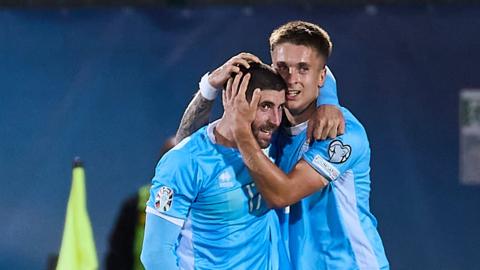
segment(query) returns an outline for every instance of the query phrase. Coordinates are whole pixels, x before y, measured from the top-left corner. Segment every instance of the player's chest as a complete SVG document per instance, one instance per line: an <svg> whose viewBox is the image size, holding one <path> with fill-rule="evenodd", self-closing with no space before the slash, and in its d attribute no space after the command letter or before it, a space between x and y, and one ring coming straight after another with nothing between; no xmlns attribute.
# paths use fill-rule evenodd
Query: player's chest
<svg viewBox="0 0 480 270"><path fill-rule="evenodd" d="M243 164L233 163L229 165L221 164L218 165L223 165L214 172L204 184L201 191L192 205L192 209L199 211L210 218L233 219L244 218L250 215L257 215L262 214L268 210L266 205L256 187L256 186L247 169Z"/></svg>

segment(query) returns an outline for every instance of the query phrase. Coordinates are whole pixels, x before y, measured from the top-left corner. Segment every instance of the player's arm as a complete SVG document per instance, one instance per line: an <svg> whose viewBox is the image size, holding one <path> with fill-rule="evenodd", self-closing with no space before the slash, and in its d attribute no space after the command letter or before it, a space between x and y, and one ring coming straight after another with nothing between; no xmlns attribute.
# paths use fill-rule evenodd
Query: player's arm
<svg viewBox="0 0 480 270"><path fill-rule="evenodd" d="M309 142L312 138L316 140L324 140L328 138L334 138L344 133L345 129L345 121L340 109L337 94L336 80L333 74L327 66L326 69L325 80L319 91L319 95L317 98L317 107L316 111L312 116L308 124L307 133L307 139Z"/></svg>
<svg viewBox="0 0 480 270"><path fill-rule="evenodd" d="M295 203L299 201L303 198L325 187L329 183L328 180L316 171L304 160L300 160L289 174L286 174L268 159L262 152L250 131L245 133L241 132L237 134L243 138L239 142L239 148L245 163L248 168L250 173L254 180L260 193L271 208L281 208Z"/></svg>
<svg viewBox="0 0 480 270"><path fill-rule="evenodd" d="M258 103L260 99L260 90L256 89L249 105L246 99L245 94L250 77L250 75L246 74L240 84L240 75L236 76L234 80L229 80L226 91L224 95L224 106L225 112L232 121L232 132L245 164L248 168L257 185L257 187L270 207L276 208L286 206L298 201L304 197L327 185L328 181L321 175L316 172L308 163L301 161L297 164L292 172L287 175L274 164L270 160L263 152L259 146L251 130L251 124L255 119Z"/></svg>
<svg viewBox="0 0 480 270"><path fill-rule="evenodd" d="M181 230L180 226L164 219L151 213L147 213L145 227L144 238L141 256L141 260L146 270L153 269L178 269L177 264L177 257L175 253L175 245Z"/></svg>
<svg viewBox="0 0 480 270"><path fill-rule="evenodd" d="M188 149L188 142L178 145L164 155L156 167L150 191L150 196L146 208L147 216L141 260L147 269L177 269L177 255L174 248L190 209L192 203L198 195L198 191L200 187L200 180L196 176L198 175L197 166Z"/></svg>
<svg viewBox="0 0 480 270"><path fill-rule="evenodd" d="M184 138L189 136L200 128L208 123L210 114L216 97L218 93L223 87L228 79L230 78L232 73L238 73L240 70L239 66L241 65L249 69L249 62L260 62L259 58L252 54L248 53L240 53L230 59L225 63L210 74L205 74L202 78L199 84L199 89L183 114L179 127L176 134L176 143L180 142Z"/></svg>
<svg viewBox="0 0 480 270"><path fill-rule="evenodd" d="M189 136L200 128L208 123L210 113L214 103L214 99L210 100L204 97L199 90L189 104L181 119L180 125L178 129L176 134L175 139L177 143Z"/></svg>

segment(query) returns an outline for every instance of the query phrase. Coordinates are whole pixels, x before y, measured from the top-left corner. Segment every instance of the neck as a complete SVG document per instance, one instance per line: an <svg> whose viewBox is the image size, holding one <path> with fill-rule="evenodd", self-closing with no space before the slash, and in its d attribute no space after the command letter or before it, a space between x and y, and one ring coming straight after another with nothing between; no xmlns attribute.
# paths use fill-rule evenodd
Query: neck
<svg viewBox="0 0 480 270"><path fill-rule="evenodd" d="M228 124L224 117L222 117L222 118L218 123L215 128L214 127L213 133L215 137L216 143L224 146L237 148L236 144L234 140L233 135L230 129L228 128Z"/></svg>
<svg viewBox="0 0 480 270"><path fill-rule="evenodd" d="M293 126L297 125L306 121L310 119L316 109L316 101L313 101L310 105L306 106L308 107L301 111L291 111L287 109L285 109L285 114L290 125Z"/></svg>

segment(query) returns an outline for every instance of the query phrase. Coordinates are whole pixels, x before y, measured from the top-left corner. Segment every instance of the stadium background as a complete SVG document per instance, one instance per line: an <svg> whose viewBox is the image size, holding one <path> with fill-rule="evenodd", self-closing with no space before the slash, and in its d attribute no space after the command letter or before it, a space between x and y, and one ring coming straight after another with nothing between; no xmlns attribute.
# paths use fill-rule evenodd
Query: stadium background
<svg viewBox="0 0 480 270"><path fill-rule="evenodd" d="M329 64L337 79L340 102L356 114L368 130L372 151L372 184L371 207L379 222L379 228L392 269L478 269L478 247L480 243L480 190L478 186L462 186L459 182L458 95L462 88L480 87L480 5L472 3L437 4L427 3L383 5L316 4L301 0L300 5L274 4L272 0L260 5L200 5L198 1L140 2L149 4L135 6L106 2L104 6L96 6L93 1L78 3L61 2L5 1L0 11L0 258L0 269L45 269L48 255L59 251L70 183L72 158L78 154L85 161L89 210L99 257L103 265L109 234L122 200L151 179L159 150L165 138L176 131L181 115L197 87L200 76L241 51L253 52L269 63L267 38L273 28L289 20L301 19L318 23L328 30L334 42L334 50Z"/></svg>

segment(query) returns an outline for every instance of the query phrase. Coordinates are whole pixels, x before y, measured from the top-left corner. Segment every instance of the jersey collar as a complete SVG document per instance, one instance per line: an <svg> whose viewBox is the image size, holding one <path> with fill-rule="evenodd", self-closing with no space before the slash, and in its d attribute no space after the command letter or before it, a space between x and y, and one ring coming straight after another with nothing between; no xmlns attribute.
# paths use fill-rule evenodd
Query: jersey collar
<svg viewBox="0 0 480 270"><path fill-rule="evenodd" d="M295 136L299 134L307 128L308 121L304 121L306 122L303 122L294 126L283 126L283 129L287 135L291 136Z"/></svg>

